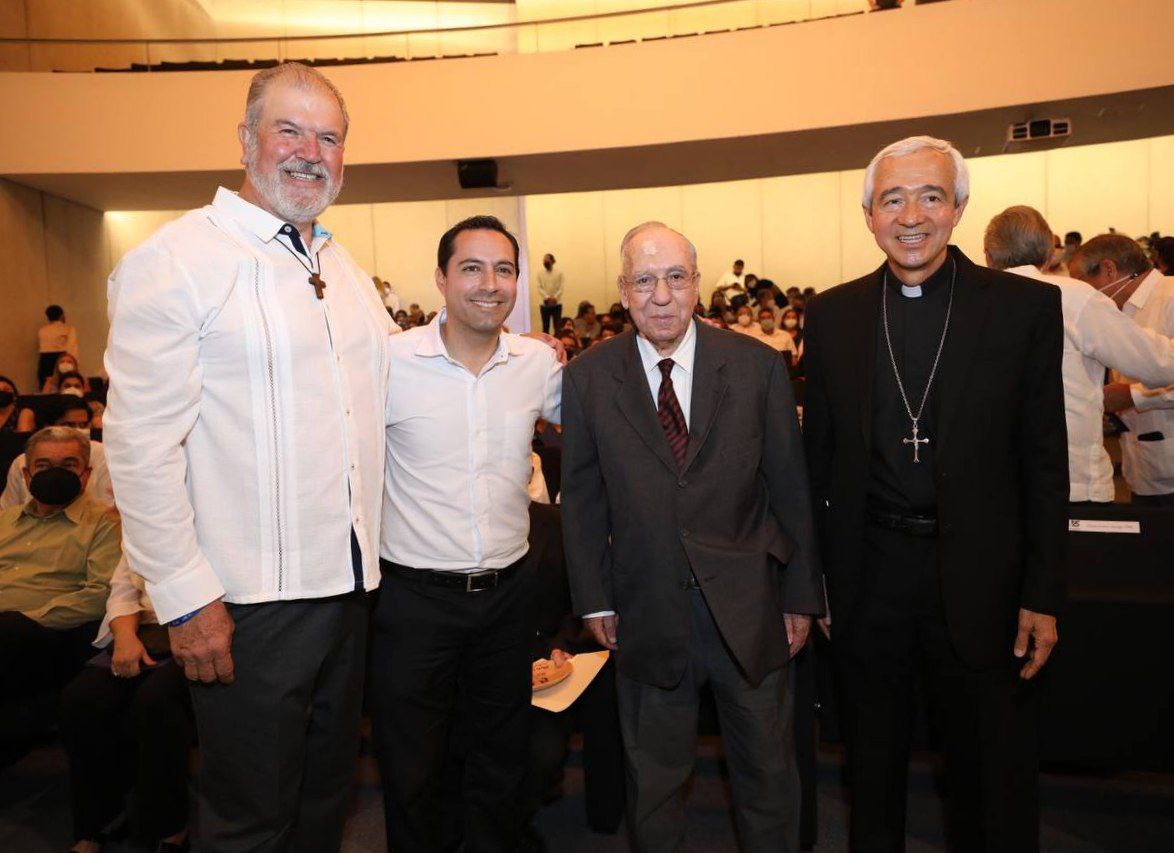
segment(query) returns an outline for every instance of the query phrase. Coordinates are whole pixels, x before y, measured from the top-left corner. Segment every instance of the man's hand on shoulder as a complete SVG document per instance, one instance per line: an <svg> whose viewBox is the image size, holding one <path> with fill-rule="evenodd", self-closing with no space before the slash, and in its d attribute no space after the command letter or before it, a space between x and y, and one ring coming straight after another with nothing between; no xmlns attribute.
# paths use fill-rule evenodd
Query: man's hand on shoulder
<svg viewBox="0 0 1174 853"><path fill-rule="evenodd" d="M789 656L794 658L807 642L812 622L812 616L801 614L784 614L784 620L789 648Z"/></svg>
<svg viewBox="0 0 1174 853"><path fill-rule="evenodd" d="M568 364L568 359L566 349L560 340L545 333L536 331L531 331L521 335L541 342L549 346L555 351L558 362L563 365Z"/></svg>
<svg viewBox="0 0 1174 853"><path fill-rule="evenodd" d="M231 641L234 625L223 602L216 600L207 605L188 621L169 629L171 651L177 663L182 667L189 681L232 683L235 679L233 662L231 654Z"/></svg>
<svg viewBox="0 0 1174 853"><path fill-rule="evenodd" d="M1030 646L1030 657L1020 671L1020 676L1025 680L1032 678L1045 664L1058 640L1056 617L1046 614L1034 612L1026 609L1019 609L1018 632L1013 649L1015 657L1020 658L1027 656Z"/></svg>

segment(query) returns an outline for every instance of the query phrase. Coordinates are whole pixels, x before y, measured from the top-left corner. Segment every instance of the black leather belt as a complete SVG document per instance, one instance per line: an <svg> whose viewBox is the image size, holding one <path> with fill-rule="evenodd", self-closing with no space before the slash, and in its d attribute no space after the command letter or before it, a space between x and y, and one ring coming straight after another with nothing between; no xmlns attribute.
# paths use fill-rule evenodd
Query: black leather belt
<svg viewBox="0 0 1174 853"><path fill-rule="evenodd" d="M509 566L498 569L488 569L474 572L442 571L414 568L393 563L381 558L380 567L382 572L394 574L415 582L457 589L467 592L479 592L495 588L499 583L514 574L525 561L524 557Z"/></svg>
<svg viewBox="0 0 1174 853"><path fill-rule="evenodd" d="M866 515L869 522L882 528L920 537L936 537L938 533L938 522L936 517L925 515L910 515L872 508L868 508Z"/></svg>

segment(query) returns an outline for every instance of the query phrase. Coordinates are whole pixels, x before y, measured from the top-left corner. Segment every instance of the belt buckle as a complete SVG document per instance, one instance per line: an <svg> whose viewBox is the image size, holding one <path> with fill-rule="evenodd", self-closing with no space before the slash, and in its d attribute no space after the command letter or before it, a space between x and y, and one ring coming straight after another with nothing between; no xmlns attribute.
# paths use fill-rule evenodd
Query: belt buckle
<svg viewBox="0 0 1174 853"><path fill-rule="evenodd" d="M494 588L497 584L497 578L500 572L494 568L467 574L466 577L465 591L470 593ZM479 586L474 584L474 579L484 578L491 577L493 582L485 586Z"/></svg>

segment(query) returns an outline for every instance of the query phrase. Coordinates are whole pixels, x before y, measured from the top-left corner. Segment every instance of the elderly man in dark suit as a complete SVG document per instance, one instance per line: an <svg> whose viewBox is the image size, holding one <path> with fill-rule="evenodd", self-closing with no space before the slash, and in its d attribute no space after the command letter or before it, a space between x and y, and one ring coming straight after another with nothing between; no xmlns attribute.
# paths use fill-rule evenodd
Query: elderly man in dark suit
<svg viewBox="0 0 1174 853"><path fill-rule="evenodd" d="M833 647L843 685L852 803L851 846L854 851L898 851L904 848L905 787L912 728L915 672L945 753L953 848L963 850L1024 851L1038 846L1033 683L1057 639L1055 614L1061 605L1068 471L1061 365L1063 334L1059 289L975 265L948 241L969 199L968 175L962 156L945 141L914 136L879 151L866 172L863 203L866 222L887 259L876 271L817 296L807 308L805 434L814 496L826 541L825 555Z"/></svg>
<svg viewBox="0 0 1174 853"><path fill-rule="evenodd" d="M694 248L685 237L659 223L647 223L631 230L623 239L620 293L636 327L592 348L570 364L564 375L563 509L566 552L574 605L600 642L616 652L621 723L628 772L628 824L637 850L677 850L685 837L681 790L694 765L699 690L707 681L713 687L733 785L739 837L746 850L794 851L798 846L799 790L794 758L793 705L785 664L805 643L812 616L823 612L823 594L798 424L786 362L759 342L693 321L699 277Z"/></svg>

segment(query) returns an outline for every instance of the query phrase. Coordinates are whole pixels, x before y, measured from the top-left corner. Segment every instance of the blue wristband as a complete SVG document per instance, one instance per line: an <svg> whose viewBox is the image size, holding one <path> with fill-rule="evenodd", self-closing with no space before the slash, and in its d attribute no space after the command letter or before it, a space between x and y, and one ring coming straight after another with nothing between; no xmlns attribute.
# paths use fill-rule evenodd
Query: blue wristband
<svg viewBox="0 0 1174 853"><path fill-rule="evenodd" d="M201 607L166 623L166 627L176 627L187 622L196 616L203 608Z"/></svg>

